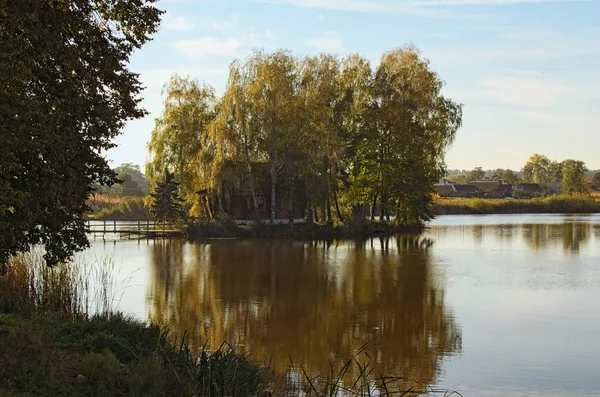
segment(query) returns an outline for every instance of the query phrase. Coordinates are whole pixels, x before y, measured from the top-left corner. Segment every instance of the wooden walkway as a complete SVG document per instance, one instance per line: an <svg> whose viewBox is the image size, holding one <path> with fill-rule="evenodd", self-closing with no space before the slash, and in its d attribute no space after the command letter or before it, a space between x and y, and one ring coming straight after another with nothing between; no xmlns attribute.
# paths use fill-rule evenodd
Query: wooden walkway
<svg viewBox="0 0 600 397"><path fill-rule="evenodd" d="M136 238L156 238L179 237L183 235L180 223L175 219L143 218L137 219L115 219L93 220L86 220L87 232L95 236L100 235L104 236L109 234L118 235L121 237Z"/></svg>

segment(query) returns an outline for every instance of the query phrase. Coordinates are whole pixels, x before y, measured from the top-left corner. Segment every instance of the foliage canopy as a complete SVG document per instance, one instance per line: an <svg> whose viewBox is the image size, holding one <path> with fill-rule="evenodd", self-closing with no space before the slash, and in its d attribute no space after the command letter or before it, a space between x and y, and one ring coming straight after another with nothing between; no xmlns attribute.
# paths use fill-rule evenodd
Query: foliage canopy
<svg viewBox="0 0 600 397"><path fill-rule="evenodd" d="M110 185L116 181L116 174L110 170L102 153L114 146L112 142L128 120L142 117L146 113L139 107L141 86L137 75L126 68L131 53L147 42L159 26L161 11L153 6L154 0L31 0L27 1L0 1L0 69L2 73L0 84L0 263L5 263L10 256L20 251L27 251L32 244L44 244L46 251L45 258L50 266L63 261L76 251L88 245L83 217L87 201L95 183Z"/></svg>
<svg viewBox="0 0 600 397"><path fill-rule="evenodd" d="M290 215L302 200L309 220L318 212L330 223L334 205L339 219L343 220L341 201L358 212L366 203L381 209L381 215L396 214L402 222L419 222L431 218L431 195L434 185L445 173L444 155L462 122L462 107L442 94L443 82L416 48L410 46L384 53L379 68L373 70L366 59L355 54L342 59L331 55L299 58L282 49L273 53L254 52L247 60L232 62L227 89L221 98L215 99L213 90L189 79L174 75L166 87L167 96L163 116L157 120L149 147L151 158L148 168L150 175L167 170L181 180L186 199L192 204L200 192L214 198L218 212L226 215L228 198L237 192L248 196L258 218L258 193L268 194L271 203L269 217L275 221L275 208L286 209ZM185 188L185 180L190 180L190 188Z"/></svg>

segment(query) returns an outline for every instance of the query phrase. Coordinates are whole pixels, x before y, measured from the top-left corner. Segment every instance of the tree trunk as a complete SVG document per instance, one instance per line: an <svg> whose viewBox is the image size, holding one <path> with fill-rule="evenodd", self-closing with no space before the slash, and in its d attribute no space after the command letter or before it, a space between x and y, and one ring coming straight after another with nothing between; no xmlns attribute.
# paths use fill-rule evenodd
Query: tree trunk
<svg viewBox="0 0 600 397"><path fill-rule="evenodd" d="M206 196L202 196L201 198L202 206L206 215L208 219L212 219L210 211L208 204L208 199Z"/></svg>
<svg viewBox="0 0 600 397"><path fill-rule="evenodd" d="M376 207L377 205L378 193L375 193L373 201L373 204L371 210L371 214L370 218L372 222L375 218Z"/></svg>
<svg viewBox="0 0 600 397"><path fill-rule="evenodd" d="M251 197L254 209L255 215L255 219L259 221L260 217L259 207L256 195L252 173L252 169L250 164L249 162L247 166L248 172L249 184L251 195Z"/></svg>
<svg viewBox="0 0 600 397"><path fill-rule="evenodd" d="M340 222L344 223L344 219L342 215L340 210L338 201L337 196L337 194L335 188L333 192L334 197L334 201L338 218L339 218Z"/></svg>
<svg viewBox="0 0 600 397"><path fill-rule="evenodd" d="M312 208L312 204L310 198L308 198L307 201L306 209L307 213L306 215L307 217L307 221L309 224L313 224L314 222L314 220Z"/></svg>
<svg viewBox="0 0 600 397"><path fill-rule="evenodd" d="M315 221L318 222L319 222L318 208L317 207L316 202L313 206L314 216Z"/></svg>
<svg viewBox="0 0 600 397"><path fill-rule="evenodd" d="M270 214L270 220L271 224L275 224L276 206L276 191L277 175L277 171L276 156L272 158L271 169L271 191Z"/></svg>
<svg viewBox="0 0 600 397"><path fill-rule="evenodd" d="M294 177L292 174L289 179L289 186L288 209L288 213L289 223L293 225L294 215Z"/></svg>
<svg viewBox="0 0 600 397"><path fill-rule="evenodd" d="M326 203L327 221L329 224L333 223L331 209L331 202L329 197L327 197Z"/></svg>
<svg viewBox="0 0 600 397"><path fill-rule="evenodd" d="M209 211L209 219L214 219L214 212L211 204L211 200L207 198L207 203Z"/></svg>

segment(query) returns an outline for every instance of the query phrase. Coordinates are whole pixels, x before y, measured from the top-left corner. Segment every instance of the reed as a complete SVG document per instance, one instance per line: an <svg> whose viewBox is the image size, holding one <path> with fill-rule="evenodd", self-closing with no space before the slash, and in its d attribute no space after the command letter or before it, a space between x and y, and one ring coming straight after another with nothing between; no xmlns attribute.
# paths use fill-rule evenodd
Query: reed
<svg viewBox="0 0 600 397"><path fill-rule="evenodd" d="M522 199L492 199L470 198L441 198L438 196L434 196L434 214L439 215L466 214L510 214L533 213L600 213L600 199L592 196L578 196L558 195L544 198Z"/></svg>
<svg viewBox="0 0 600 397"><path fill-rule="evenodd" d="M103 219L116 219L139 218L150 218L151 216L149 210L145 204L145 199L142 197L121 197L119 198L101 198L98 205L90 205L92 211L88 216L89 218L102 220Z"/></svg>

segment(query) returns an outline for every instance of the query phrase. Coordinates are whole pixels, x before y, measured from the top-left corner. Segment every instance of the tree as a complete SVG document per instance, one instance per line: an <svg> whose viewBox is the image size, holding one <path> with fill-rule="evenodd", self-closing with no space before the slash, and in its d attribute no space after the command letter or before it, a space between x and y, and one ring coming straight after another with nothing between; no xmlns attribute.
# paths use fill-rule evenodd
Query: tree
<svg viewBox="0 0 600 397"><path fill-rule="evenodd" d="M213 95L201 95L194 82L173 78L167 89L167 99L163 117L158 120L149 148L153 157L147 168L148 175L159 175L165 168L190 182L187 186L182 180L182 189L189 204L197 195L190 193L201 191L219 202L219 213L225 213L228 196L244 194L250 196L258 218L257 192L270 198L270 220L274 222L277 208L287 207L291 214L298 196L307 203L306 218L310 221L320 213L325 221L332 222L332 202L339 219L343 219L340 202L352 207L356 218L367 203L379 209L381 216L390 219L390 213L398 214L401 221L420 222L431 217L431 195L434 183L445 174L444 155L462 121L462 107L440 94L444 83L415 48L407 47L384 54L378 71L373 73L367 60L355 54L341 60L328 54L299 59L282 50L269 54L255 51L246 61L236 61L231 65L228 84L224 96L213 105ZM205 87L204 92L212 92L211 87Z"/></svg>
<svg viewBox="0 0 600 397"><path fill-rule="evenodd" d="M501 179L505 181L506 183L511 184L518 184L520 181L520 179L513 171L509 169L505 169L501 175Z"/></svg>
<svg viewBox="0 0 600 397"><path fill-rule="evenodd" d="M124 163L114 169L121 181L120 185L121 185L123 191L122 194L126 196L143 196L149 193L149 184L139 165L131 163Z"/></svg>
<svg viewBox="0 0 600 397"><path fill-rule="evenodd" d="M335 189L337 173L341 166L344 149L342 143L342 115L343 109L337 104L340 100L340 77L341 72L339 60L335 56L322 54L316 57L307 57L302 60L299 69L301 111L303 116L298 128L303 144L301 148L291 165L293 169L288 174L288 178L292 179L297 176L304 180L304 184L309 198L309 210L314 205L322 208L323 218L332 223L331 202ZM290 188L289 196L293 196Z"/></svg>
<svg viewBox="0 0 600 397"><path fill-rule="evenodd" d="M175 182L175 178L174 173L165 171L163 180L159 181L156 185L153 193L151 193L152 202L150 211L153 217L158 218L176 219L182 217L184 213L183 208L183 201L179 195L179 184Z"/></svg>
<svg viewBox="0 0 600 397"><path fill-rule="evenodd" d="M595 173L592 179L591 183L594 190L600 190L600 172L596 172L598 173Z"/></svg>
<svg viewBox="0 0 600 397"><path fill-rule="evenodd" d="M588 182L585 178L585 173L587 169L584 162L569 159L562 162L562 177L563 191L567 194L571 195L578 194L583 194L589 192L589 187Z"/></svg>
<svg viewBox="0 0 600 397"><path fill-rule="evenodd" d="M485 171L483 171L482 167L475 167L473 170L468 173L468 182L474 181L483 180L485 176Z"/></svg>
<svg viewBox="0 0 600 397"><path fill-rule="evenodd" d="M146 173L151 183L165 178L165 171L172 172L180 183L182 196L193 204L192 211L197 213L200 207L198 191L204 189L210 189L214 187L214 181L212 172L212 164L215 148L213 142L209 139L208 130L216 115L215 110L216 100L213 88L209 86L201 84L197 81L174 74L164 88L162 93L166 95L164 102L163 116L155 120L155 124L148 147L151 156L150 160L146 165Z"/></svg>
<svg viewBox="0 0 600 397"><path fill-rule="evenodd" d="M43 244L46 251L44 257L48 265L57 264L88 245L83 216L87 209L86 201L93 190L93 183L110 184L116 182L116 175L109 167L102 153L114 146L113 140L128 120L142 117L146 113L139 107L141 87L137 74L127 70L127 63L132 53L149 40L158 27L161 11L152 6L153 0L126 1L122 0L31 0L31 1L0 1L0 68L2 75L0 86L0 237L0 264L5 263L12 255L29 250L31 245Z"/></svg>
<svg viewBox="0 0 600 397"><path fill-rule="evenodd" d="M210 138L215 144L216 150L213 162L216 178L222 180L218 185L222 189L224 182L233 189L241 186L250 193L256 219L260 218L258 199L256 189L257 184L254 165L261 161L261 144L259 130L252 128L253 112L249 98L249 87L252 77L251 72L246 65L239 61L235 61L230 66L227 89L218 105L218 114L210 127ZM234 164L241 163L244 167L241 177L232 173L225 174L224 169L227 161ZM227 194L227 192L220 191L221 194Z"/></svg>
<svg viewBox="0 0 600 397"><path fill-rule="evenodd" d="M560 175L561 175L559 162L549 160L545 155L533 154L522 169L522 176L524 181L530 183L556 182L561 180Z"/></svg>
<svg viewBox="0 0 600 397"><path fill-rule="evenodd" d="M145 196L149 191L148 182L141 170L139 165L131 163L124 163L112 170L117 174L118 182L111 186L104 186L96 183L94 186L95 191L99 193L114 196Z"/></svg>
<svg viewBox="0 0 600 397"><path fill-rule="evenodd" d="M443 84L436 73L431 70L428 61L420 57L420 53L412 46L385 53L373 79L371 94L365 117L365 127L361 132L352 169L354 197L358 199L366 196L379 196L380 216L389 219L390 210L395 212L399 220L405 222L418 222L432 218L431 203L434 183L445 175L444 155L462 121L462 107L440 94Z"/></svg>
<svg viewBox="0 0 600 397"><path fill-rule="evenodd" d="M275 220L277 203L277 185L289 162L290 155L297 153L297 148L300 144L295 133L295 119L297 107L296 82L296 61L287 51L280 50L270 54L256 51L247 61L247 65L250 75L248 90L252 113L252 126L259 135L261 150L264 154L269 166L271 194L270 193L270 218L272 224Z"/></svg>

